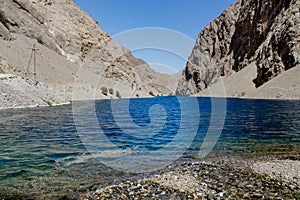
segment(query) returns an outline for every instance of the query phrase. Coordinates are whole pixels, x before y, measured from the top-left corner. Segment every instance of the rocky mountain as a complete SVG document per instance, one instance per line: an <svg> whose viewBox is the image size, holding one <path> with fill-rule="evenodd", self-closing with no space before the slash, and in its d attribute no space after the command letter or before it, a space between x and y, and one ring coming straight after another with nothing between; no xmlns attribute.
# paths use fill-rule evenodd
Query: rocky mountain
<svg viewBox="0 0 300 200"><path fill-rule="evenodd" d="M0 73L12 74L17 75L26 79L36 79L37 82L47 84L50 90L54 90L67 100L71 99L75 81L78 82L82 90L90 91L93 90L98 98L108 98L148 96L150 92L156 95L168 95L176 90L171 84L175 81L171 76L160 74L151 69L145 62L132 56L129 50L121 46L112 40L111 36L100 28L99 24L95 21L75 4L73 0L0 0L0 64ZM77 73L81 70L88 71L89 76L84 76ZM91 80L95 80L96 85L89 85L85 83ZM36 63L36 76L34 76L34 59ZM35 51L35 59L31 55ZM32 50L35 44L36 49Z"/></svg>
<svg viewBox="0 0 300 200"><path fill-rule="evenodd" d="M299 68L300 60L300 39L299 35L300 25L300 1L296 0L239 0L225 10L219 17L209 24L200 32L195 45L180 79L177 89L177 94L188 95L199 95L207 93L207 89L220 82L225 85L225 89L228 96L235 96L256 97L259 88L272 79L276 79L279 74L282 74L295 67ZM298 80L294 79L294 83L288 82L296 89L291 91L292 98L300 98L299 89L300 84ZM278 93L278 90L272 88L273 93L265 96L267 98L286 98ZM261 93L259 97L265 97ZM281 77L280 81L284 81ZM299 74L298 70L295 71Z"/></svg>

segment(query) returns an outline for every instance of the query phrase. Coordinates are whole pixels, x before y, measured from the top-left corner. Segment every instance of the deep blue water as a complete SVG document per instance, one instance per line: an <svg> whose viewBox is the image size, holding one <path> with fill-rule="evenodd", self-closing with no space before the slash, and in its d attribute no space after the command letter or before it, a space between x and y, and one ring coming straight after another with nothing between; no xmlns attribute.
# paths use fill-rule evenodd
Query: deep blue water
<svg viewBox="0 0 300 200"><path fill-rule="evenodd" d="M15 192L19 190L32 195L52 195L56 197L67 193L84 192L93 185L109 183L122 176L132 176L128 173L119 171L118 166L114 169L116 163L126 168L126 162L139 167L139 161L144 162L143 155L147 154L147 165L160 166L161 163L168 164L177 158L188 157L199 158L200 152L204 152L213 146L213 150L208 156L220 155L224 156L250 154L269 154L300 153L300 101L260 100L238 99L175 97L158 97L160 98L121 100L106 100L94 102L75 102L71 105L46 108L13 109L0 111L0 191ZM223 120L223 110L225 115ZM218 141L215 146L214 141Z"/></svg>

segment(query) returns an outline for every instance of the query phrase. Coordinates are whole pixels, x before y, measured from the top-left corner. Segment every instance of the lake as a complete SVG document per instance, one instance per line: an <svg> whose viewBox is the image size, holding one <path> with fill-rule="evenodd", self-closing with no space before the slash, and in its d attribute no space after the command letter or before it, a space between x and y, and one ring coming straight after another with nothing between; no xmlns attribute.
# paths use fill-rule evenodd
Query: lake
<svg viewBox="0 0 300 200"><path fill-rule="evenodd" d="M300 101L238 99L178 97L159 97L143 99L129 99L75 102L70 105L52 107L0 110L0 198L32 197L60 199L71 198L88 191L94 190L100 185L108 185L124 179L131 178L149 173L182 159L204 159L214 157L223 157L298 154L300 150Z"/></svg>

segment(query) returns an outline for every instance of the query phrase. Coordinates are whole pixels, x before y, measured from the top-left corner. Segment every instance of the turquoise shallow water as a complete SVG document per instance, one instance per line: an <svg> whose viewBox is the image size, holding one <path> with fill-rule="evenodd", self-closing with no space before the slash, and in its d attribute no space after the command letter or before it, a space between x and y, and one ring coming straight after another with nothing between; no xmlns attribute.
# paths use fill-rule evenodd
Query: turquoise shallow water
<svg viewBox="0 0 300 200"><path fill-rule="evenodd" d="M210 98L197 98L197 110L194 103L195 98L183 97L180 101L174 97L162 97L164 98L96 101L95 105L97 125L93 124L92 116L85 110L80 111L81 119L85 122L76 126L74 122L72 106L68 105L49 108L37 108L4 110L0 111L0 186L1 190L0 197L13 198L20 196L27 198L35 197L39 199L46 197L56 199L64 197L72 198L95 188L99 185L110 184L123 178L135 177L131 173L119 171L105 165L101 161L109 161L113 159L116 151L111 145L116 145L121 152L130 150L138 155L149 151L154 152L161 150L162 154L157 161L150 160L149 164L168 160L172 156L197 158L207 131L220 129L218 114L212 112L214 106L224 103L224 99L214 99L214 104ZM273 154L300 153L300 101L259 100L233 99L225 99L226 110L225 123L221 127L220 137L210 156L221 155L227 156L238 154ZM166 148L166 145L175 140L179 130L184 130L186 137L180 139L183 145L190 142L183 154L179 145ZM112 144L105 144L105 139L96 134L100 129ZM76 106L84 108L92 102L76 102ZM185 108L189 104L191 109L184 113L180 108ZM193 133L195 122L199 122L197 132ZM217 119L214 125L211 124L212 118ZM153 130L157 134L152 134ZM106 156L102 156L104 151Z"/></svg>

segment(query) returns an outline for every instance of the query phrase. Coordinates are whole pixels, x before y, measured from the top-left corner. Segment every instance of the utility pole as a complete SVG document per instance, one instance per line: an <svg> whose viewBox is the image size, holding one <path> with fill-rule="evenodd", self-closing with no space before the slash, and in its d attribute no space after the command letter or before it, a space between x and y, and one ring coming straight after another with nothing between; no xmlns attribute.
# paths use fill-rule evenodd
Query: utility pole
<svg viewBox="0 0 300 200"><path fill-rule="evenodd" d="M33 73L34 77L34 83L36 84L37 83L36 78L36 74L37 76L36 71L36 49L37 51L35 44L34 45L34 46L32 50L33 50L34 60L34 75Z"/></svg>
<svg viewBox="0 0 300 200"><path fill-rule="evenodd" d="M37 84L37 77L36 79L37 74L36 69L37 71L36 62L36 52L38 49L37 50L35 43L32 49L31 47L31 54L30 59L25 73L26 77L29 73L29 69L31 62L33 56L33 65L34 63L33 75L34 83Z"/></svg>

